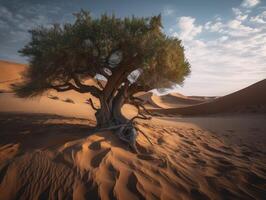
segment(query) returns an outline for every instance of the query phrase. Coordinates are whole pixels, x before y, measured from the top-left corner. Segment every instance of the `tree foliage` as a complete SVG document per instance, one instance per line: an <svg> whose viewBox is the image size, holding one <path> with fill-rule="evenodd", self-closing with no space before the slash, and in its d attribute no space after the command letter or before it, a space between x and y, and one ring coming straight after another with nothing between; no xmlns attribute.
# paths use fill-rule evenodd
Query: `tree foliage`
<svg viewBox="0 0 266 200"><path fill-rule="evenodd" d="M148 18L133 17L119 18L114 15L103 14L98 18L93 18L89 12L82 10L74 15L76 19L74 23L67 23L62 25L56 24L50 27L46 27L40 26L30 31L32 40L19 51L23 55L29 57L29 68L25 76L25 82L15 87L17 95L21 97L29 97L40 95L51 88L60 91L74 90L83 93L90 93L99 99L102 107L96 111L96 117L99 125L104 126L107 122L114 124L119 124L123 122L122 117L118 110L122 107L120 106L127 101L134 103L133 97L133 93L144 90L147 91L155 88L168 87L174 84L182 84L185 78L190 72L190 66L185 57L184 53L184 49L179 39L167 36L162 30L161 15L155 16ZM99 86L85 84L84 80L93 79L100 76L105 78L107 82L103 87L99 82Z"/></svg>
<svg viewBox="0 0 266 200"><path fill-rule="evenodd" d="M134 17L122 19L104 14L99 18L93 19L89 12L83 11L76 14L76 21L72 24L68 23L63 25L56 24L51 27L39 27L30 31L31 35L31 41L24 48L20 50L21 54L30 58L30 67L26 77L27 83L17 91L20 96L24 97L37 95L50 88L57 85L64 85L75 77L80 80L88 78L94 78L97 73L108 79L110 77L107 71L120 70L125 73L125 77L119 81L124 82L128 74L137 69L141 69L142 73L137 83L147 90L162 87L168 87L175 83L182 83L184 79L190 72L189 64L186 60L184 54L184 49L181 45L181 41L176 38L172 38L165 35L162 30L161 19L161 15L148 18L138 18Z"/></svg>

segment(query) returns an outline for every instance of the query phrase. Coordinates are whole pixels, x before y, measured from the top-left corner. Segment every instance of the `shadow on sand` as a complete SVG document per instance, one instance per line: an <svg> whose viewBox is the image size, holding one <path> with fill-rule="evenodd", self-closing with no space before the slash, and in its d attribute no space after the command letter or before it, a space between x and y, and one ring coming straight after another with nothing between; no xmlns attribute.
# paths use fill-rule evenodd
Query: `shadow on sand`
<svg viewBox="0 0 266 200"><path fill-rule="evenodd" d="M12 113L0 113L0 146L12 143L14 144L18 143L23 150L41 149L43 150L49 148L49 149L58 147L64 144L69 141L80 139L90 135L93 130L93 122L85 119L81 119L65 117L56 115L40 114L13 113Z"/></svg>

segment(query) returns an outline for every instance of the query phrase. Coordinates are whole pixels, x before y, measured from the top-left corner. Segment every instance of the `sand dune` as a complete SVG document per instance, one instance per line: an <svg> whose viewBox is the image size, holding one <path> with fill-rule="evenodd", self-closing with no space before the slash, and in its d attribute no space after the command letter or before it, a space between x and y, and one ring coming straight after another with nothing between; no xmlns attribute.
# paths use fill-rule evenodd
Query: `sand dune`
<svg viewBox="0 0 266 200"><path fill-rule="evenodd" d="M2 93L4 94L0 94L0 102L1 112L18 112L37 113L56 114L66 116L78 117L87 118L91 117L92 118L94 114L94 110L88 105L84 103L80 103L76 102L76 99L71 97L76 103L69 103L64 101L68 96L62 98L62 100L58 99L59 100L54 100L49 98L45 96L38 99L23 99L15 97L14 94L10 94Z"/></svg>
<svg viewBox="0 0 266 200"><path fill-rule="evenodd" d="M161 113L166 114L170 114L193 115L198 115L211 114L229 112L237 111L240 112L242 111L247 112L266 112L266 95L264 95L266 88L266 79L258 82L248 87L236 92L223 97L217 98L211 101L191 106L177 108L159 109L150 109L151 112Z"/></svg>
<svg viewBox="0 0 266 200"><path fill-rule="evenodd" d="M0 91L10 91L10 85L17 82L21 81L22 76L21 76L23 71L26 69L26 65L22 64L14 63L6 61L1 61L0 59Z"/></svg>
<svg viewBox="0 0 266 200"><path fill-rule="evenodd" d="M148 93L144 93L138 94L138 97L142 99L146 103L146 107L149 108L164 108L162 109L169 108L173 108L182 107L190 105L198 104L203 102L206 101L205 99L201 98L197 98L187 97L181 94L177 93L172 93L165 95L159 96L150 92L146 92Z"/></svg>
<svg viewBox="0 0 266 200"><path fill-rule="evenodd" d="M137 138L138 153L131 152L128 146L119 140L113 132L96 132L91 129L96 124L93 111L84 101L91 96L76 93L72 91L64 93L50 92L38 99L20 99L10 93L9 82L3 82L2 86L7 88L9 93L0 93L0 200L19 199L87 199L120 200L155 199L170 200L183 199L187 200L202 199L265 199L266 193L266 135L266 121L265 114L259 114L211 115L203 117L155 117L150 121L139 120L136 125L147 134L152 144L140 133ZM146 105L170 113L177 110L198 108L199 112L202 106L211 111L220 107L231 111L236 104L240 106L263 104L265 100L262 91L265 87L265 80L236 93L212 101L208 98L186 97L179 94L170 94L164 97L157 97L150 93L144 93L137 95L147 101ZM21 72L20 65L11 64L13 68L7 76L3 76L0 81L19 76L15 74ZM135 111L134 107L126 105L123 111L129 117L133 115ZM70 98L73 102L65 102Z"/></svg>
<svg viewBox="0 0 266 200"><path fill-rule="evenodd" d="M143 102L147 108L162 108L156 103L158 102L154 102L152 98L153 98L154 94L151 92L143 92L136 94L137 97L143 100Z"/></svg>
<svg viewBox="0 0 266 200"><path fill-rule="evenodd" d="M223 142L223 137L189 122L173 122L163 119L158 119L148 123L139 122L138 126L149 135L153 145L150 145L141 134L138 139L139 154L131 153L127 147L110 132L95 133L91 135L90 129L86 124L91 124L89 120L65 118L57 116L42 115L12 114L0 114L1 129L1 154L10 156L0 162L1 177L0 183L0 199L12 199L20 197L26 199L66 199L70 198L77 199L185 199L263 199L265 195L265 150L247 146L245 144L237 145ZM261 122L265 124L265 118L256 118ZM250 121L246 126L252 125ZM262 131L266 131L265 125Z"/></svg>
<svg viewBox="0 0 266 200"><path fill-rule="evenodd" d="M0 107L2 112L18 112L37 113L56 114L66 116L78 117L87 118L93 118L94 114L94 110L90 106L86 104L87 99L92 98L92 99L96 106L99 106L99 102L92 96L88 94L81 94L74 91L68 91L61 93L59 93L53 90L47 92L43 96L31 99L22 99L15 96L12 92L11 88L11 84L17 83L23 81L22 76L23 72L27 69L27 66L25 65L3 61L0 61L0 89L2 89L2 93L0 93ZM87 84L95 84L95 81L88 81Z"/></svg>
<svg viewBox="0 0 266 200"><path fill-rule="evenodd" d="M201 103L205 101L207 101L206 100L194 98L188 97L185 96L177 93L171 93L166 95L160 96L159 95L156 99L154 98L155 103L156 102L161 102L158 104L162 105L159 107L166 108L183 107L185 106L197 104Z"/></svg>

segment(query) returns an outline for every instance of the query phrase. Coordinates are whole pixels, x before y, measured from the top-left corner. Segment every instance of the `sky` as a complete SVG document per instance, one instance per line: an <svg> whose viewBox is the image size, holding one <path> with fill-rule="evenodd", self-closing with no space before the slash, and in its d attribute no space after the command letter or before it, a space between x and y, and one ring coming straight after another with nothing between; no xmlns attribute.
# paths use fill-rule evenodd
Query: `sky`
<svg viewBox="0 0 266 200"><path fill-rule="evenodd" d="M186 95L197 95L220 96L228 94L248 86L256 82L266 78L266 0L133 0L48 0L44 1L38 0L0 0L0 59L13 61L23 63L27 63L27 58L21 56L16 52L23 47L30 39L29 30L39 25L49 26L50 24L57 23L73 22L74 18L72 14L82 9L91 11L92 15L96 17L105 12L112 14L113 13L120 17L131 16L148 16L157 15L161 12L163 23L163 30L167 35L181 39L185 50L185 54L191 65L191 74L185 81L182 87L177 86L176 90Z"/></svg>

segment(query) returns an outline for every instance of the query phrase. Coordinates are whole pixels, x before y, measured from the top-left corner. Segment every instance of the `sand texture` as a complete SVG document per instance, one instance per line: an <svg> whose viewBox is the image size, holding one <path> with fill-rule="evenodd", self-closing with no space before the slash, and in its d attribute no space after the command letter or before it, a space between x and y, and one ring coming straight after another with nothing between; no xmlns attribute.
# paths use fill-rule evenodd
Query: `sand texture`
<svg viewBox="0 0 266 200"><path fill-rule="evenodd" d="M149 137L152 144L140 133L137 138L138 153L133 153L126 144L119 140L112 131L93 132L95 124L94 112L86 102L90 95L71 92L59 93L52 91L37 99L20 99L13 94L10 85L23 79L19 74L28 66L2 61L0 65L0 75L4 70L5 76L0 76L0 87L2 91L0 98L0 200L25 199L72 199L135 200L142 199L161 200L228 199L254 199L263 200L266 196L266 130L265 98L266 82L263 80L249 87L232 94L222 97L187 97L181 94L175 93L164 96L157 96L151 93L141 93L136 96L146 101L146 107L156 114L150 121L140 120L135 124ZM136 111L132 106L126 105L122 111L129 117L133 116ZM98 102L94 99L97 106Z"/></svg>

